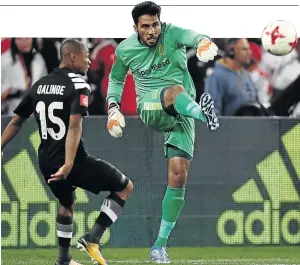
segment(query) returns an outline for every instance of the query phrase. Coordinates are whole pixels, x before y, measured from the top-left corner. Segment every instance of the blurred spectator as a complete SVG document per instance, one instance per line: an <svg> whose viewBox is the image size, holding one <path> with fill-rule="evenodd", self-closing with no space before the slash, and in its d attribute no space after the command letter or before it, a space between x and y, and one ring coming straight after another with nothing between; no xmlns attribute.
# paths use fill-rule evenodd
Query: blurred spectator
<svg viewBox="0 0 300 265"><path fill-rule="evenodd" d="M39 38L38 41L39 51L43 57L44 60L46 64L48 74L49 73L50 73L56 68L59 66L59 60L60 62L59 55L59 51L56 46L56 39L50 38Z"/></svg>
<svg viewBox="0 0 300 265"><path fill-rule="evenodd" d="M261 42L261 38L247 38L248 42L250 43L254 43L260 46L262 45Z"/></svg>
<svg viewBox="0 0 300 265"><path fill-rule="evenodd" d="M196 99L197 103L204 90L210 93L214 96L216 112L220 115L254 115L258 115L259 102L266 107L271 104L270 110L276 115L298 117L300 116L300 104L298 98L297 89L299 85L300 67L300 41L292 52L285 56L275 56L268 53L262 53L260 46L260 39L252 39L249 44L246 39L213 39L219 48L216 59L205 64L201 63L195 55L195 49L189 49L186 54L188 63L188 68L196 88ZM11 114L15 107L31 85L41 77L53 71L59 64L59 44L66 38L40 38L36 39L28 38L1 38L2 63L1 68L2 114ZM90 38L92 39L80 39L90 48L92 65L87 75L83 77L91 85L92 91L89 104L90 115L107 115L107 106L105 100L107 92L109 74L115 59L115 50L117 46L123 39ZM121 107L125 115L136 115L136 96L134 80L129 70L124 86Z"/></svg>
<svg viewBox="0 0 300 265"><path fill-rule="evenodd" d="M44 59L38 51L38 47L36 39L30 38L12 38L10 49L1 55L1 101L2 105L1 112L3 114L12 115L14 110L32 84L47 74L47 70Z"/></svg>
<svg viewBox="0 0 300 265"><path fill-rule="evenodd" d="M213 39L213 40L218 47L219 48L218 53L218 54L214 59L213 61L210 61L206 63L200 62L196 55L196 49L193 48L188 50L186 54L188 65L188 69L191 76L195 85L196 91L196 102L200 102L200 98L204 91L205 82L207 77L212 74L214 66L216 61L224 56L225 40L227 39Z"/></svg>
<svg viewBox="0 0 300 265"><path fill-rule="evenodd" d="M245 105L257 102L257 91L251 78L248 72L245 68L250 64L251 58L251 51L247 39L229 39L226 46L225 53L225 58L221 59L217 61L212 75L208 77L205 86L205 91L211 94L215 102L215 110L218 115L234 116L241 107Z"/></svg>
<svg viewBox="0 0 300 265"><path fill-rule="evenodd" d="M294 81L296 80L300 73L299 49L299 41L295 48L292 52L284 56L276 56L271 54L267 52L264 52L260 64L261 69L268 74L273 91L273 97L276 98L280 93L282 91Z"/></svg>
<svg viewBox="0 0 300 265"><path fill-rule="evenodd" d="M281 70L280 68L274 73L275 77L273 80L278 89L278 84L282 84L281 90L277 90L277 94L275 96L271 101L271 108L274 113L278 116L290 116L296 118L300 118L300 40L296 45L294 50L289 54L285 56L279 58L284 65L281 65Z"/></svg>
<svg viewBox="0 0 300 265"><path fill-rule="evenodd" d="M9 38L2 38L1 41L1 54L5 53L6 51L10 49L11 41L11 39Z"/></svg>
<svg viewBox="0 0 300 265"><path fill-rule="evenodd" d="M294 82L293 82L274 99L271 103L271 105L270 109L275 115L280 116L289 116L295 118L300 118L300 74Z"/></svg>
<svg viewBox="0 0 300 265"><path fill-rule="evenodd" d="M92 41L95 45L92 52L91 57L91 66L89 72L90 82L96 86L96 89L92 96L93 98L90 107L90 114L99 115L103 114L100 107L105 106L105 113L107 110L107 106L104 102L107 94L108 84L109 75L115 59L115 51L117 44L114 40L110 39L99 38ZM136 115L136 95L134 81L132 76L130 72L129 72L125 81L121 103L122 113L129 115Z"/></svg>
<svg viewBox="0 0 300 265"><path fill-rule="evenodd" d="M251 61L249 67L248 65L248 70L252 79L257 90L259 102L266 108L270 106L271 90L270 82L269 82L267 74L260 68L259 64L261 60L262 56L262 52L261 47L257 44L253 42L249 42L250 47L251 51Z"/></svg>
<svg viewBox="0 0 300 265"><path fill-rule="evenodd" d="M300 74L300 43L299 38L295 48L291 53L284 56L276 56L271 54L267 52L263 53L262 60L259 66L268 74L273 94L271 100L271 104L275 110L275 115L281 115L286 116L293 111L295 112L291 116L300 116L299 104L297 108L295 105L297 102L297 97L293 97L293 93L299 89L296 85L300 81L298 81ZM286 93L278 100L276 99L289 87L289 91ZM287 97L291 100L282 100L287 98ZM291 109L288 112L287 109Z"/></svg>
<svg viewBox="0 0 300 265"><path fill-rule="evenodd" d="M91 65L88 73L90 85L92 85L92 93L90 97L90 101L89 110L90 115L104 115L107 113L107 109L105 106L105 100L104 95L107 89L108 83L108 77L113 63L114 55L115 50L117 45L114 41L110 39L99 38L91 39L93 48L91 52Z"/></svg>

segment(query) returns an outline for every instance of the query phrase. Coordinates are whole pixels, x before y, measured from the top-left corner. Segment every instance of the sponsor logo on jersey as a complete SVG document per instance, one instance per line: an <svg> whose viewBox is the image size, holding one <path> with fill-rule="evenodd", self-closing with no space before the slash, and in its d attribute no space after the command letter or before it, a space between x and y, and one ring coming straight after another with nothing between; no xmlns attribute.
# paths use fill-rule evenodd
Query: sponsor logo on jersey
<svg viewBox="0 0 300 265"><path fill-rule="evenodd" d="M154 64L147 70L143 70L137 69L132 72L134 76L135 75L142 76L151 74L152 72L162 68L170 64L170 62L167 58L167 60L163 61L162 62L158 64Z"/></svg>

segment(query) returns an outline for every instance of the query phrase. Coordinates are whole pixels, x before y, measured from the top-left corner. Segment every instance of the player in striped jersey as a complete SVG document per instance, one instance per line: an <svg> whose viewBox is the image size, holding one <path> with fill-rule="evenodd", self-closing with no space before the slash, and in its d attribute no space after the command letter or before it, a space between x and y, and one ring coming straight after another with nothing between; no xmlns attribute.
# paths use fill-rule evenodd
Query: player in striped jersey
<svg viewBox="0 0 300 265"><path fill-rule="evenodd" d="M106 198L101 207L100 213L91 231L78 240L78 246L87 251L91 258L101 265L107 265L100 252L99 243L104 232L121 214L125 203L133 189L133 185L129 179L111 164L103 160L91 157L86 151L82 139L82 118L88 114L88 101L90 93L90 86L78 75L84 75L88 71L90 64L88 48L82 43L73 39L68 39L61 45L60 54L62 59L60 67L34 84L15 111L15 115L1 136L1 143L2 150L14 136L18 133L26 119L33 113L38 124L41 141L38 152L39 166L45 180L61 205L56 220L59 249L58 259L54 265L81 265L72 259L69 249L73 230L73 214L75 207L75 192L76 186L98 195L102 191L111 191L110 195Z"/></svg>

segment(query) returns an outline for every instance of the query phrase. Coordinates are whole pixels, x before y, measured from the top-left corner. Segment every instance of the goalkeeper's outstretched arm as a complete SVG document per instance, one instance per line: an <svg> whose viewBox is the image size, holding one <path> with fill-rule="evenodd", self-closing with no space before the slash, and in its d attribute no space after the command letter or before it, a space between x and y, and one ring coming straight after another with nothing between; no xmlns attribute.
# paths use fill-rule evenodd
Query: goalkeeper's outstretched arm
<svg viewBox="0 0 300 265"><path fill-rule="evenodd" d="M120 110L120 104L126 76L127 76L128 68L123 61L122 54L117 47L116 52L116 58L109 77L109 83L107 95L106 99L108 104L108 117L107 128L112 137L118 138L123 135L123 130L125 126L125 119L123 115Z"/></svg>
<svg viewBox="0 0 300 265"><path fill-rule="evenodd" d="M214 58L217 54L218 47L213 43L210 37L206 35L200 34L192 30L186 29L181 28L173 25L172 24L168 32L168 38L174 39L172 40L175 44L177 48L188 47L196 48L197 50L197 56L200 61L204 62L208 62L209 60L213 60Z"/></svg>
<svg viewBox="0 0 300 265"><path fill-rule="evenodd" d="M202 34L199 33L189 29L185 29L174 25L170 25L170 27L167 34L168 34L167 38L174 42L177 47L177 48L181 48L185 46L187 47L196 48L198 47L200 41L203 40L207 40L211 41L210 37L206 35Z"/></svg>
<svg viewBox="0 0 300 265"><path fill-rule="evenodd" d="M121 51L117 48L116 51L116 57L109 76L109 81L107 95L106 100L108 104L108 106L111 102L115 102L119 104L120 104L121 99L123 91L124 85L128 70L128 67L124 64Z"/></svg>

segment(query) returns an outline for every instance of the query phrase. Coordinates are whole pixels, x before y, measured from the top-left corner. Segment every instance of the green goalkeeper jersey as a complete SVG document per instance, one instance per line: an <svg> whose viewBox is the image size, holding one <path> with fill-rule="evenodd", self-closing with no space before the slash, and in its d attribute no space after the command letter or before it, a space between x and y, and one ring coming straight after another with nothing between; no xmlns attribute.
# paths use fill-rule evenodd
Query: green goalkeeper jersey
<svg viewBox="0 0 300 265"><path fill-rule="evenodd" d="M149 47L141 43L138 39L138 34L134 34L119 44L116 50L116 59L111 71L109 78L109 83L107 97L107 102L115 101L120 103L122 94L124 82L128 71L131 71L135 82L135 86L137 97L137 103L141 100L146 93L162 87L167 87L175 85L182 85L190 96L195 96L195 88L187 67L186 51L186 47L192 47L197 48L200 40L208 37L190 30L180 28L171 24L162 23L161 28L161 34L157 44L153 47Z"/></svg>

